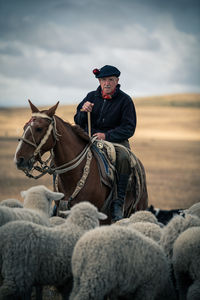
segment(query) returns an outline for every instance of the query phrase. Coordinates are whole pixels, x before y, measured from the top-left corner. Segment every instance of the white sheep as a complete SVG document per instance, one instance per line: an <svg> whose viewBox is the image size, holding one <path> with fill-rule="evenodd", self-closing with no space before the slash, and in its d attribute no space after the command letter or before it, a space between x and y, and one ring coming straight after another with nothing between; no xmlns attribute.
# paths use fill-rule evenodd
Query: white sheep
<svg viewBox="0 0 200 300"><path fill-rule="evenodd" d="M126 226L133 223L140 222L149 222L160 225L157 219L153 213L149 211L143 210L141 210L134 213L128 218L124 218L112 224L115 225L115 224L117 225Z"/></svg>
<svg viewBox="0 0 200 300"><path fill-rule="evenodd" d="M173 259L172 259L176 281L178 291L180 300L191 299L196 300L200 300L200 227L191 227L180 234L174 244L173 251Z"/></svg>
<svg viewBox="0 0 200 300"><path fill-rule="evenodd" d="M200 218L194 215L186 214L185 213L185 217L179 215L172 218L168 224L162 229L162 233L160 241L160 244L163 248L167 256L170 260L172 259L173 251L173 246L175 241L182 232L191 227L198 226L200 226Z"/></svg>
<svg viewBox="0 0 200 300"><path fill-rule="evenodd" d="M148 237L153 239L154 241L159 242L161 237L162 231L161 227L159 225L149 222L135 222L137 223L132 223L128 224L127 228L137 230L141 233Z"/></svg>
<svg viewBox="0 0 200 300"><path fill-rule="evenodd" d="M130 224L130 219L128 218L123 218L117 221L112 224L113 225L128 226L126 225Z"/></svg>
<svg viewBox="0 0 200 300"><path fill-rule="evenodd" d="M138 211L134 213L129 217L130 221L130 223L143 222L149 222L159 225L159 223L157 219L153 213L149 211L141 210L142 211Z"/></svg>
<svg viewBox="0 0 200 300"><path fill-rule="evenodd" d="M0 300L4 299L4 297L11 297L18 294L22 297L30 295L32 288L35 284L41 286L50 285L57 286L64 299L68 299L66 294L70 293L72 283L71 262L72 251L77 241L83 233L99 225L99 221L108 218L105 214L99 212L95 206L88 202L83 202L74 205L68 213L69 214L65 222L61 225L54 227L47 227L25 221L19 221L9 222L0 228L0 244L1 272L4 279L3 284L0 288Z"/></svg>
<svg viewBox="0 0 200 300"><path fill-rule="evenodd" d="M60 200L64 195L63 193L55 192L52 191L43 185L38 185L32 187L25 191L21 191L21 195L24 199L24 208L28 209L32 209L42 211L51 216L52 212L52 201L55 200Z"/></svg>
<svg viewBox="0 0 200 300"><path fill-rule="evenodd" d="M23 206L22 202L17 199L11 198L7 198L9 199L5 199L0 202L0 206L5 206L13 208L13 207L17 207L22 208Z"/></svg>
<svg viewBox="0 0 200 300"><path fill-rule="evenodd" d="M192 206L185 210L183 211L186 213L192 214L197 216L200 217L200 202L198 202L192 205Z"/></svg>
<svg viewBox="0 0 200 300"><path fill-rule="evenodd" d="M24 208L15 207L17 208L12 208L4 206L0 206L0 226L1 226L8 222L18 220L24 220L33 222L39 224L43 225L50 226L49 217L51 216L52 208L52 200L59 200L65 195L62 193L53 192L44 186L43 185L40 185L29 188L27 191L22 191L21 193L24 198Z"/></svg>
<svg viewBox="0 0 200 300"><path fill-rule="evenodd" d="M110 226L103 226L89 231L80 238L75 247L72 258L73 285L73 289L69 300L102 300L107 296L111 300L121 296L126 299L150 300L157 299L175 299L175 295L174 288L170 279L170 269L168 261L161 247L155 242L137 231L123 226L114 225Z"/></svg>

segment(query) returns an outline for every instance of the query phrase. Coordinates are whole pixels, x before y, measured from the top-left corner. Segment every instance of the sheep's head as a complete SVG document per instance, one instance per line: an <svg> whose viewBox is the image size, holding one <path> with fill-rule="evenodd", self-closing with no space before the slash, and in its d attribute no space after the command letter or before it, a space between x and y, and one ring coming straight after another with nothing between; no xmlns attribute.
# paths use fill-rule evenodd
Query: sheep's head
<svg viewBox="0 0 200 300"><path fill-rule="evenodd" d="M32 187L25 191L21 191L21 195L24 199L24 208L29 208L33 209L40 210L50 216L52 215L52 202L58 200L62 199L65 195L62 193L57 192L53 192L43 185L38 185Z"/></svg>
<svg viewBox="0 0 200 300"><path fill-rule="evenodd" d="M72 222L83 228L89 229L94 227L99 226L99 220L103 220L107 219L107 215L106 215L103 213L98 211L98 209L94 205L89 202L85 201L84 201L74 205L70 210L59 212L66 217L67 215L68 217Z"/></svg>

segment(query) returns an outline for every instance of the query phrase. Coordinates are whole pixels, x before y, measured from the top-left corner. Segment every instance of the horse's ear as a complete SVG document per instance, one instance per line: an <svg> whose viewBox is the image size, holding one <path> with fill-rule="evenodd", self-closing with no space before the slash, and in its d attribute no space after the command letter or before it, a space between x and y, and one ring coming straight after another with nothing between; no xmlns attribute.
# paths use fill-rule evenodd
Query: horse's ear
<svg viewBox="0 0 200 300"><path fill-rule="evenodd" d="M39 112L38 108L32 104L32 102L28 99L32 112L32 113Z"/></svg>
<svg viewBox="0 0 200 300"><path fill-rule="evenodd" d="M49 117L53 117L53 115L54 115L56 110L59 103L59 100L55 105L48 110L47 109L46 113Z"/></svg>

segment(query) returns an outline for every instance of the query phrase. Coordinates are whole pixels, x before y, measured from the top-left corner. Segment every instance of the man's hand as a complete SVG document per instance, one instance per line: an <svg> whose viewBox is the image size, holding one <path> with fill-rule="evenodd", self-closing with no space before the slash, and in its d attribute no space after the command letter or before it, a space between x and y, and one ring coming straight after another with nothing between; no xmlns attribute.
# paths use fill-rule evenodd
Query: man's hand
<svg viewBox="0 0 200 300"><path fill-rule="evenodd" d="M92 112L92 110L94 105L95 104L88 101L86 101L83 105L81 109L81 111L88 112Z"/></svg>
<svg viewBox="0 0 200 300"><path fill-rule="evenodd" d="M98 140L99 139L105 140L105 134L103 133L96 133L94 134L93 135L93 136L97 136Z"/></svg>

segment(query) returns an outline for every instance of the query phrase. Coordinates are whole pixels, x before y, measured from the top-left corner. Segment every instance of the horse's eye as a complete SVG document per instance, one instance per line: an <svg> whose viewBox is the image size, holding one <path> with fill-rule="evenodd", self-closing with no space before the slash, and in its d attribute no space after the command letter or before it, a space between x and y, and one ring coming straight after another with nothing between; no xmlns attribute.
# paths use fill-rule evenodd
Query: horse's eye
<svg viewBox="0 0 200 300"><path fill-rule="evenodd" d="M36 132L41 132L43 130L41 129L43 128L39 127L37 129L36 127Z"/></svg>

